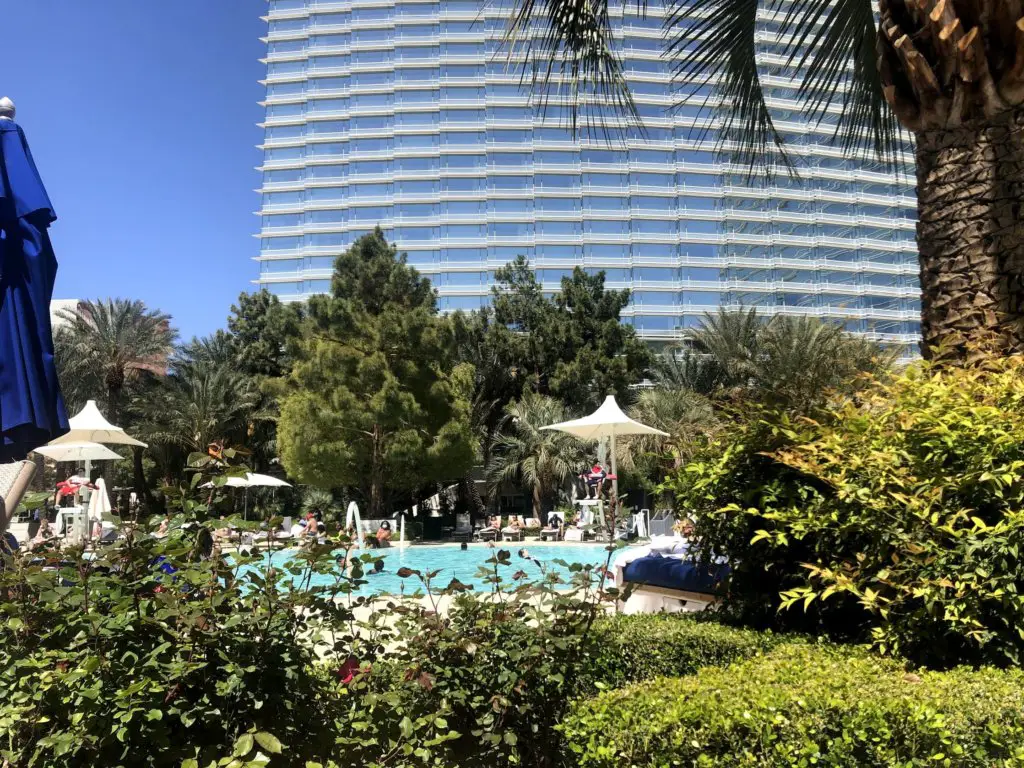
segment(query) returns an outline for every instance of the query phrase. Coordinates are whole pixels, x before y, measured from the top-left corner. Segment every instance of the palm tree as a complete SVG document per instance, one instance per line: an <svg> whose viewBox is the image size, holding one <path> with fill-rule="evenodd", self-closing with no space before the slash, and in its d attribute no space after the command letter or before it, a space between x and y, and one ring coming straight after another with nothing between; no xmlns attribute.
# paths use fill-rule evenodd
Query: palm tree
<svg viewBox="0 0 1024 768"><path fill-rule="evenodd" d="M892 365L895 356L874 343L847 333L837 325L811 318L776 315L766 321L753 310L733 314L720 309L717 314L705 316L700 327L690 333L688 341L692 352L709 356L721 372L717 394L761 401L789 408L811 409L834 391L848 391L856 387L859 374L883 372Z"/></svg>
<svg viewBox="0 0 1024 768"><path fill-rule="evenodd" d="M120 426L131 427L124 419L130 415L126 407L129 396L152 386L157 378L166 371L167 360L172 350L176 332L170 325L170 316L147 308L143 302L120 299L83 301L74 312L64 312L64 323L55 334L56 361L63 390L69 393L72 408L90 398L102 401L109 419ZM143 449L135 447L133 451L133 477L136 492L147 506L153 506L143 466Z"/></svg>
<svg viewBox="0 0 1024 768"><path fill-rule="evenodd" d="M1024 7L1015 0L879 0L877 18L870 0L794 0L767 6L780 17L780 33L773 41L774 52L798 65L800 74L799 94L811 122L835 105L842 108L835 140L848 151L867 149L888 162L897 159L904 128L916 139L919 253L922 281L922 332L926 356L966 336L994 334L1005 349L1024 352L1024 217L1019 214L1024 169ZM755 50L761 3L748 0L676 0L665 26L665 47L679 79L702 84L717 80L719 136L751 163L775 150L785 152L785 141L769 110L766 91L775 85L762 81ZM638 121L611 26L607 0L516 0L507 34L508 46L523 57L525 69L539 95L569 96L574 127L581 108L599 120L613 106Z"/></svg>
<svg viewBox="0 0 1024 768"><path fill-rule="evenodd" d="M147 438L153 443L179 447L189 452L205 452L211 443L220 441L237 446L244 446L253 423L265 416L258 410L259 396L253 380L228 366L197 362L182 367L169 376L158 397L149 398L149 407L144 406L148 419Z"/></svg>
<svg viewBox="0 0 1024 768"><path fill-rule="evenodd" d="M717 421L711 401L703 395L688 389L658 386L641 392L636 403L630 410L630 417L668 433L669 437L651 435L628 438L617 446L618 468L641 479L649 488L662 480L674 469L678 469L691 454L699 439L713 430Z"/></svg>
<svg viewBox="0 0 1024 768"><path fill-rule="evenodd" d="M170 325L170 316L147 308L143 302L119 299L82 302L76 311L63 313L66 324L57 330L54 343L62 350L57 355L63 366L61 373L62 385L74 392L88 391L91 397L103 402L109 419L114 423L120 422L124 398L129 388L164 371L177 333Z"/></svg>
<svg viewBox="0 0 1024 768"><path fill-rule="evenodd" d="M532 495L533 515L540 520L544 502L550 499L568 480L581 472L586 464L584 445L578 439L564 433L540 428L572 418L562 403L552 398L528 393L521 400L510 403L505 409L506 419L495 437L491 451L491 460L487 467L487 477L493 493L506 484L513 483L528 487Z"/></svg>

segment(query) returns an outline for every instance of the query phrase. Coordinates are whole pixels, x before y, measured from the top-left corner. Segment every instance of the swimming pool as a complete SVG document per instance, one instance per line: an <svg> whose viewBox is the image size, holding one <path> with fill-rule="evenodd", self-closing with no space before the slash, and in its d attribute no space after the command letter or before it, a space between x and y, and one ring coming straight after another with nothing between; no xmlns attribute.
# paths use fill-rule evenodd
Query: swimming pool
<svg viewBox="0 0 1024 768"><path fill-rule="evenodd" d="M490 586L478 578L477 570L498 550L486 544L476 543L463 550L457 545L415 546L368 551L373 555L384 560L384 573L366 577L367 582L356 594L368 595L380 593L399 594L404 589L406 593L411 593L422 587L417 577L401 579L396 572L403 567L422 572L440 570L433 583L439 589L443 589L453 577L477 590L489 590ZM540 572L535 564L521 559L516 555L520 549L527 548L530 557L540 561L552 572L558 573L568 582L569 572L552 561L561 559L570 564L575 563L595 565L604 564L607 554L606 544L551 544L532 546L528 543L507 542L499 548L512 552L512 567L502 567L499 572L506 584L510 584L512 574L519 569L525 570L531 580L540 579ZM266 555L264 566L252 565L242 567L240 575L253 568L262 569L267 565L279 568L295 555L295 550L283 550ZM316 586L334 583L334 578L326 574L312 574L311 583Z"/></svg>

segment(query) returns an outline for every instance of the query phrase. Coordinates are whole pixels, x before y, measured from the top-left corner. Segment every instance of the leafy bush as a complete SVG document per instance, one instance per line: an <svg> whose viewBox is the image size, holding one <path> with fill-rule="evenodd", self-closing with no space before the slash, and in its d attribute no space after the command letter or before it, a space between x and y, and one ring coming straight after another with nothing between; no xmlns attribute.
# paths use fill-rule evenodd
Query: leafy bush
<svg viewBox="0 0 1024 768"><path fill-rule="evenodd" d="M856 398L834 403L815 420L792 420L784 413L762 409L738 423L665 485L694 516L702 556L726 555L735 566L728 608L747 620L773 621L778 605L798 608L778 615L783 624L870 636L879 648L938 665L972 662L1020 663L1024 649L1024 598L1020 578L1024 541L1024 356L986 357L967 367L943 367L927 362L865 388Z"/></svg>
<svg viewBox="0 0 1024 768"><path fill-rule="evenodd" d="M299 550L286 565L271 568L262 551L219 556L206 525L220 499L217 486L197 501L189 491L176 498L180 510L167 540L136 533L89 559L81 551L5 556L0 571L0 762L18 767L99 765L192 768L222 766L420 766L548 765L558 740L554 730L586 654L579 652L599 611L598 571L591 566L572 565L570 583L542 568L533 582L527 576L528 560L513 562L509 551L496 550L480 577L489 588L472 597L457 580L438 589L439 573L416 574L427 591L425 598L388 600L356 596L373 553L355 557L345 539ZM220 485L225 477L210 470L192 484L201 490L210 476ZM351 565L343 574L336 565L336 547Z"/></svg>
<svg viewBox="0 0 1024 768"><path fill-rule="evenodd" d="M785 645L769 655L721 669L706 669L693 676L673 679L661 678L576 702L562 726L575 765L599 767L692 765L697 766L819 766L868 767L1020 765L1024 758L1024 674L1019 670L1002 671L993 669L906 673L898 664L862 653L804 645Z"/></svg>
<svg viewBox="0 0 1024 768"><path fill-rule="evenodd" d="M559 750L560 738L554 729L564 711L588 658L583 649L591 643L589 629L597 613L595 600L590 599L599 577L594 567L573 565L572 589L535 561L521 560L514 564L509 551L498 549L482 568L477 578L492 585L491 595L473 595L457 582L449 584L450 603L443 612L433 596L436 573L405 572L405 577L420 579L429 597L427 606L394 606L401 617L397 627L397 644L388 654L389 679L380 681L415 723L432 714L443 718L435 733L428 729L417 737L416 757L430 757L443 765L464 768L516 764L545 767ZM527 571L535 565L541 570L528 582Z"/></svg>
<svg viewBox="0 0 1024 768"><path fill-rule="evenodd" d="M616 615L603 618L595 622L585 648L587 656L579 682L579 692L591 692L596 688L612 688L660 676L676 676L689 674L707 666L721 666L758 655L775 646L780 641L776 635L725 626L692 614L677 614Z"/></svg>
<svg viewBox="0 0 1024 768"><path fill-rule="evenodd" d="M273 587L264 589L259 577L242 582L212 560L194 558L194 539L179 538L167 543L135 538L89 562L76 553L67 554L63 566L50 570L21 558L0 574L5 621L0 629L0 755L15 766L131 765L135 766L204 765L233 752L242 766L260 751L268 755L287 750L279 765L299 765L331 750L335 708L332 686L313 674L314 648L300 639L312 626L291 602L275 600ZM172 575L161 571L158 562L177 569Z"/></svg>

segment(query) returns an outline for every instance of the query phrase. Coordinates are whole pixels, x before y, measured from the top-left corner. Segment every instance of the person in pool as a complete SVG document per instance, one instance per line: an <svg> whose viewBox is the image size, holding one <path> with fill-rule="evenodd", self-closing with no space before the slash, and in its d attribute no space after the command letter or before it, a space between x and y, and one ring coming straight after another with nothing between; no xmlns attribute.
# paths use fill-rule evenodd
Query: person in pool
<svg viewBox="0 0 1024 768"><path fill-rule="evenodd" d="M372 568L368 573L369 576L380 575L384 573L384 563L383 559L379 559L374 562Z"/></svg>

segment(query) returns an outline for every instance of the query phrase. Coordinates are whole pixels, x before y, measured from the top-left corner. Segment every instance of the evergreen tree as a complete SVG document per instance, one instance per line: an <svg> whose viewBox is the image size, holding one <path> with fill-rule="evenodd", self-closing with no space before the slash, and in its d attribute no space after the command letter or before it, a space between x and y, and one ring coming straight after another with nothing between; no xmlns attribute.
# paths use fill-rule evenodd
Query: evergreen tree
<svg viewBox="0 0 1024 768"><path fill-rule="evenodd" d="M301 338L292 347L294 365L283 386L278 434L281 458L290 475L307 484L327 488L345 485L361 489L369 500L369 517L384 515L390 493L416 490L429 483L458 479L473 463L476 448L470 421L473 367L457 364L452 326L437 315L435 294L428 280L407 264L378 230L361 238L336 261L331 294L311 298Z"/></svg>

